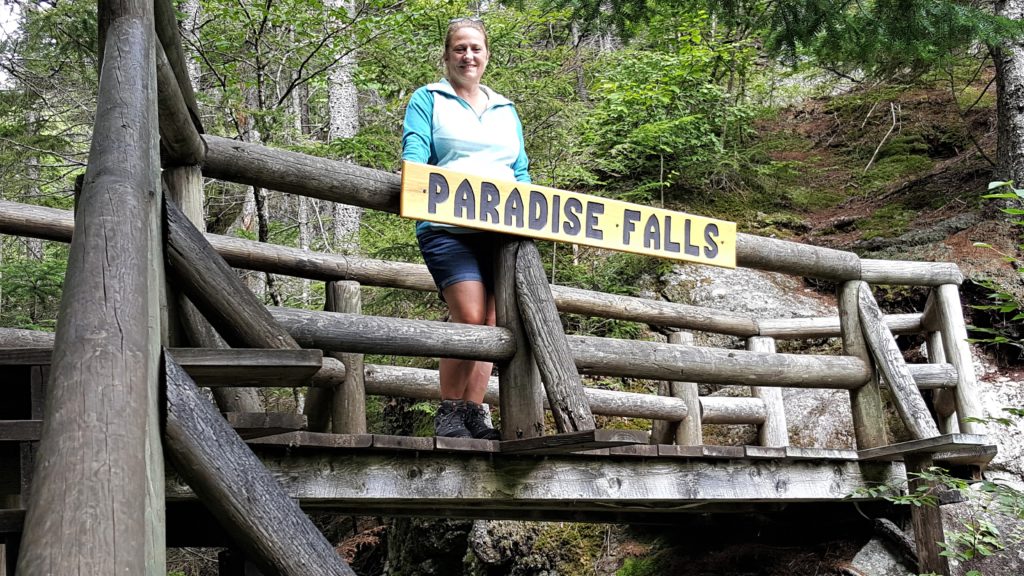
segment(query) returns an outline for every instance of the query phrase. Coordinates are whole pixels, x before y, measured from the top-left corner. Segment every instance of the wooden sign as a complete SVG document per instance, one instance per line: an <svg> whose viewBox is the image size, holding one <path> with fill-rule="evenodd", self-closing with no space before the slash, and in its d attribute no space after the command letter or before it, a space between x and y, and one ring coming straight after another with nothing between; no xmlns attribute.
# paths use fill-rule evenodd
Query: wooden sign
<svg viewBox="0 0 1024 576"><path fill-rule="evenodd" d="M732 268L736 265L736 223L520 182L490 179L474 175L406 161L403 165L400 215L404 217L474 229L505 233Z"/></svg>

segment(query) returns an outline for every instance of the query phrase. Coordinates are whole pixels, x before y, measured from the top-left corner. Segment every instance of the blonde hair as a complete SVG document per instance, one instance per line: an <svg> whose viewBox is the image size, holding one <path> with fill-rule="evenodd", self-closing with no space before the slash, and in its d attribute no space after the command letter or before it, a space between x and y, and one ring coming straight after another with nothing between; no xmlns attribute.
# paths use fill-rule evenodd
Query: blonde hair
<svg viewBox="0 0 1024 576"><path fill-rule="evenodd" d="M483 35L485 48L490 52L488 35L484 25L483 21L478 18L468 18L464 17L453 19L449 22L445 38L444 47L444 53L446 54L450 47L452 36L459 30L467 27L476 29Z"/></svg>

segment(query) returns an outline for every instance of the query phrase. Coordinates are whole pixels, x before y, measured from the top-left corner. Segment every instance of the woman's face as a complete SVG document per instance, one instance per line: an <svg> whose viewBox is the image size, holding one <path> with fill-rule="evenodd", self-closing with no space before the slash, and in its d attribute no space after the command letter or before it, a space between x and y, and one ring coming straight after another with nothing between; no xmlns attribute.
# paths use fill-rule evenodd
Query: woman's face
<svg viewBox="0 0 1024 576"><path fill-rule="evenodd" d="M454 85L468 85L479 84L486 68L489 56L484 35L480 30L467 25L456 30L451 36L449 46L444 55L444 60L448 73L448 79Z"/></svg>

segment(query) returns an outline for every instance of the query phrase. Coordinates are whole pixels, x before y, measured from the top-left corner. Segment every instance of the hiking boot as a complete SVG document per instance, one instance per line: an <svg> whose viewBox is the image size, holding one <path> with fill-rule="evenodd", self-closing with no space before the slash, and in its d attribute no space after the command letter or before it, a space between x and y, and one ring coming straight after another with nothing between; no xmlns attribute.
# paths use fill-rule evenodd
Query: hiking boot
<svg viewBox="0 0 1024 576"><path fill-rule="evenodd" d="M500 440L500 433L496 430L488 425L488 416L483 406L471 401L465 401L465 416L464 425L473 438L491 440Z"/></svg>
<svg viewBox="0 0 1024 576"><path fill-rule="evenodd" d="M467 428L464 422L466 418L467 408L465 402L460 400L443 400L435 415L435 435L443 437L464 438L474 437Z"/></svg>

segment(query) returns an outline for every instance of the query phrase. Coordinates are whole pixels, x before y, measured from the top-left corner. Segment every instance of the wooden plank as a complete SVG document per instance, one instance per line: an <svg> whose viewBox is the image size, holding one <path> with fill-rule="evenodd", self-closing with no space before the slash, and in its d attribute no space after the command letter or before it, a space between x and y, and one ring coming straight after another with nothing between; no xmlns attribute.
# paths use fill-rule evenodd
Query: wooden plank
<svg viewBox="0 0 1024 576"><path fill-rule="evenodd" d="M372 434L372 448L407 451L432 451L434 447L434 437L413 437L390 435Z"/></svg>
<svg viewBox="0 0 1024 576"><path fill-rule="evenodd" d="M863 288L859 292L859 315L865 340L878 369L885 377L898 410L909 432L916 439L938 436L939 432L910 373L894 338L881 321L882 314L869 289Z"/></svg>
<svg viewBox="0 0 1024 576"><path fill-rule="evenodd" d="M246 439L255 438L263 436L271 436L300 430L306 428L306 419L304 415L292 413L246 413L230 412L224 414L225 419L241 438Z"/></svg>
<svg viewBox="0 0 1024 576"><path fill-rule="evenodd" d="M153 537L162 531L162 494L156 499L148 490L160 491L163 474L159 443L148 443L149 434L158 430L157 412L160 335L158 263L162 262L159 219L160 190L155 99L154 41L152 3L112 0L100 4L102 65L92 143L77 214L77 224L61 301L47 411L61 417L45 419L18 567L21 574L143 574L164 561L163 544ZM67 490L69 477L74 479L75 490Z"/></svg>
<svg viewBox="0 0 1024 576"><path fill-rule="evenodd" d="M781 389L756 386L751 386L751 395L764 403L765 411L765 421L758 428L759 443L763 446L784 447L789 445L788 430ZM755 352L776 353L775 340L767 337L749 337L747 341L747 349Z"/></svg>
<svg viewBox="0 0 1024 576"><path fill-rule="evenodd" d="M545 454L559 454L613 447L648 443L648 435L646 431L599 429L560 434L527 439L506 441L501 441L501 452L509 454L522 453L534 455Z"/></svg>
<svg viewBox="0 0 1024 576"><path fill-rule="evenodd" d="M488 453L496 453L500 452L500 448L499 441L470 438L451 438L438 436L434 438L435 444L435 449L439 451L463 452Z"/></svg>
<svg viewBox="0 0 1024 576"><path fill-rule="evenodd" d="M786 447L770 447L746 445L744 448L746 458L757 459L778 459L786 457Z"/></svg>
<svg viewBox="0 0 1024 576"><path fill-rule="evenodd" d="M658 445L654 444L647 444L645 445L632 445L612 447L608 449L609 455L614 456L639 457L658 457Z"/></svg>
<svg viewBox="0 0 1024 576"><path fill-rule="evenodd" d="M0 443L12 443L36 441L40 440L42 433L43 424L41 420L0 420Z"/></svg>
<svg viewBox="0 0 1024 576"><path fill-rule="evenodd" d="M246 440L249 445L268 446L281 446L291 448L339 448L346 449L369 448L372 444L372 434L344 434L322 433L306 431L294 431L276 435L260 437Z"/></svg>
<svg viewBox="0 0 1024 576"><path fill-rule="evenodd" d="M167 385L167 417L165 444L175 470L182 475L222 525L236 537L241 548L267 572L291 576L314 574L355 575L333 548L243 442L221 417L170 355L165 354L165 378Z"/></svg>
<svg viewBox="0 0 1024 576"><path fill-rule="evenodd" d="M850 390L851 410L857 447L863 449L886 445L888 443L885 425L885 414L881 396L879 378L871 362L871 355L865 337L859 311L860 303L860 292L871 290L863 281L851 281L841 284L837 297L842 333L843 348L844 354L860 358L869 366L870 374L864 385Z"/></svg>
<svg viewBox="0 0 1024 576"><path fill-rule="evenodd" d="M957 385L955 391L959 428L961 432L972 434L984 434L986 430L985 425L978 422L965 421L965 418L985 418L981 406L971 353L967 340L967 334L957 286L953 284L943 284L933 291L939 326L938 329L941 334L946 358L955 367L958 377Z"/></svg>
<svg viewBox="0 0 1024 576"><path fill-rule="evenodd" d="M658 452L659 456L669 458L701 458L704 454L703 445L697 446L665 445L658 445Z"/></svg>
<svg viewBox="0 0 1024 576"><path fill-rule="evenodd" d="M988 441L986 436L973 434L948 434L939 436L899 443L886 446L862 450L858 452L860 460L894 459L907 454L953 452L962 450L971 451L978 447L987 445Z"/></svg>
<svg viewBox="0 0 1024 576"><path fill-rule="evenodd" d="M938 506L924 505L920 506L911 506L911 522L914 530L919 572L951 576L948 558L942 555L945 538L943 527L942 512ZM925 453L906 454L906 463L908 478L908 492L915 493L920 490L936 488L936 483L923 480L920 475L929 471L933 464L932 455Z"/></svg>
<svg viewBox="0 0 1024 576"><path fill-rule="evenodd" d="M743 446L729 446L707 445L702 445L702 456L706 458L719 458L740 459L745 458L745 450Z"/></svg>
<svg viewBox="0 0 1024 576"><path fill-rule="evenodd" d="M0 534L16 534L22 532L24 524L25 514L25 509L0 509Z"/></svg>
<svg viewBox="0 0 1024 576"><path fill-rule="evenodd" d="M985 467L998 453L998 446L989 444L972 448L960 447L956 451L948 452L937 452L933 454L933 460L941 463L947 466L952 465L965 465Z"/></svg>
<svg viewBox="0 0 1024 576"><path fill-rule="evenodd" d="M174 348L169 351L193 380L200 386L225 386L285 387L307 385L309 381L322 367L322 352L318 350L297 349L293 350L236 348L232 349L190 348Z"/></svg>
<svg viewBox="0 0 1024 576"><path fill-rule="evenodd" d="M514 340L516 352L509 360L498 364L498 388L505 391L499 394L502 439L509 440L539 437L544 433L544 404L546 400L539 370L533 356L523 324L516 295L516 264L519 247L522 240L506 238L497 247L494 262L495 285L494 289L496 320L497 325L508 330ZM493 403L493 399L485 397L485 401Z"/></svg>
<svg viewBox="0 0 1024 576"><path fill-rule="evenodd" d="M805 448L789 446L785 448L787 458L798 460L858 460L859 456L858 452L854 450L819 448Z"/></svg>
<svg viewBox="0 0 1024 576"><path fill-rule="evenodd" d="M596 425L583 391L582 381L577 370L545 277L538 250L532 241L519 243L515 273L516 293L520 312L533 355L541 375L550 410L557 428L562 433L594 430Z"/></svg>
<svg viewBox="0 0 1024 576"><path fill-rule="evenodd" d="M52 346L43 348L6 348L0 349L0 366L31 366L48 365L51 363L52 351Z"/></svg>
<svg viewBox="0 0 1024 576"><path fill-rule="evenodd" d="M657 458L583 457L576 455L549 455L539 458L522 455L481 455L471 453L398 451L359 453L333 450L285 451L275 449L259 451L262 462L290 496L311 507L344 507L356 510L385 506L395 509L435 510L450 507L468 509L481 513L491 510L510 510L525 518L532 507L552 510L608 508L643 510L678 510L680 506L709 500L725 504L762 501L787 502L810 500L839 502L871 500L856 493L858 488L889 482L897 484L905 481L902 463L883 462ZM193 500L192 491L182 482L170 476L167 488L171 500Z"/></svg>

